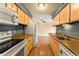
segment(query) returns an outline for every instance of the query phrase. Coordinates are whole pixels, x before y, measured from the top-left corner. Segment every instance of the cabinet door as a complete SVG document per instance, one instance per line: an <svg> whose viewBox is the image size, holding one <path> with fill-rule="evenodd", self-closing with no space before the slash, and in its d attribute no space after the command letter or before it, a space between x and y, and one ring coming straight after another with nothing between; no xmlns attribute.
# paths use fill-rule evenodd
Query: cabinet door
<svg viewBox="0 0 79 59"><path fill-rule="evenodd" d="M24 24L24 19L23 21L24 17L23 18L24 14L23 11L19 8L18 9L19 21L20 24Z"/></svg>
<svg viewBox="0 0 79 59"><path fill-rule="evenodd" d="M29 21L29 18L27 14L25 14L25 22L24 20L25 25L28 25Z"/></svg>
<svg viewBox="0 0 79 59"><path fill-rule="evenodd" d="M32 37L28 37L30 38L28 39L24 49L24 54L25 56L29 55L30 52L32 48Z"/></svg>
<svg viewBox="0 0 79 59"><path fill-rule="evenodd" d="M27 40L27 38L25 42L24 52L24 56L27 56L28 54L28 49L27 44L28 46Z"/></svg>
<svg viewBox="0 0 79 59"><path fill-rule="evenodd" d="M54 40L53 36L51 36L51 46L54 56L59 56L60 54L60 46L59 42L55 39Z"/></svg>
<svg viewBox="0 0 79 59"><path fill-rule="evenodd" d="M50 46L51 44L51 36L49 34L49 37L48 42Z"/></svg>
<svg viewBox="0 0 79 59"><path fill-rule="evenodd" d="M15 4L11 3L7 3L7 8L8 8L14 11L15 12L17 12L17 8L18 8Z"/></svg>
<svg viewBox="0 0 79 59"><path fill-rule="evenodd" d="M25 14L22 10L22 20L21 18L22 24L25 24Z"/></svg>
<svg viewBox="0 0 79 59"><path fill-rule="evenodd" d="M18 9L19 21L18 19L19 23L22 23L22 13L20 12L22 12L20 8L18 8Z"/></svg>
<svg viewBox="0 0 79 59"><path fill-rule="evenodd" d="M70 11L71 15L71 22L75 21L79 21L79 2L78 4L76 3L72 3L71 6L71 13Z"/></svg>
<svg viewBox="0 0 79 59"><path fill-rule="evenodd" d="M54 55L55 56L59 56L60 54L60 49L59 42L57 42L54 38L53 42L53 46L52 47Z"/></svg>
<svg viewBox="0 0 79 59"><path fill-rule="evenodd" d="M24 49L24 54L25 56L29 55L30 50L29 43L30 39L29 41L28 39Z"/></svg>
<svg viewBox="0 0 79 59"><path fill-rule="evenodd" d="M54 19L52 20L52 24L55 25L59 25L59 15L60 14L56 15Z"/></svg>
<svg viewBox="0 0 79 59"><path fill-rule="evenodd" d="M68 5L64 7L64 8L60 13L60 24L69 23L69 3Z"/></svg>
<svg viewBox="0 0 79 59"><path fill-rule="evenodd" d="M7 5L6 6L12 10L12 3L7 3Z"/></svg>
<svg viewBox="0 0 79 59"><path fill-rule="evenodd" d="M13 8L13 11L17 12L17 8L19 8L14 4L12 4Z"/></svg>
<svg viewBox="0 0 79 59"><path fill-rule="evenodd" d="M29 40L29 49L31 52L32 46L32 37L30 37Z"/></svg>

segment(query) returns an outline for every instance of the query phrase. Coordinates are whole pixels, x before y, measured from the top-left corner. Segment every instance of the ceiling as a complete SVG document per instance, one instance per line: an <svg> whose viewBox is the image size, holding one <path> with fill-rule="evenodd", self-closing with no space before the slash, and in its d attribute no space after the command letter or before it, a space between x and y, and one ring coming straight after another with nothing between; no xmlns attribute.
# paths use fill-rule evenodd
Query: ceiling
<svg viewBox="0 0 79 59"><path fill-rule="evenodd" d="M40 20L49 21L51 20L51 15L55 13L58 8L59 7L63 4L59 3L46 3L46 4L44 8L39 8L36 3L24 3L25 6L29 11L32 15L33 16L33 20L38 21Z"/></svg>

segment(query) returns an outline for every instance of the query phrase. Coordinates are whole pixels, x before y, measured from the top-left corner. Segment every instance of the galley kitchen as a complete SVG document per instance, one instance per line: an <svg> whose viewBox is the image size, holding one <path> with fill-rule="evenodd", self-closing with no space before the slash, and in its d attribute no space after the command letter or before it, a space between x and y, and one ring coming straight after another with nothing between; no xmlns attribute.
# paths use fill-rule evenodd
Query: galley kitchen
<svg viewBox="0 0 79 59"><path fill-rule="evenodd" d="M75 3L0 3L0 56L79 56L79 29L78 31L79 27L79 4Z"/></svg>

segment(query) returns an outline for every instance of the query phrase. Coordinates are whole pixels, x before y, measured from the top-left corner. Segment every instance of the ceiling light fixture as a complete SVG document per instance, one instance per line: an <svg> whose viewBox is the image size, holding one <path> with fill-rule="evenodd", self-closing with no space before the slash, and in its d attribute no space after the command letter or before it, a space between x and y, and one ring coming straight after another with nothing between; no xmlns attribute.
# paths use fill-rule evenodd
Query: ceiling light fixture
<svg viewBox="0 0 79 59"><path fill-rule="evenodd" d="M40 7L42 7L40 8L45 7L45 3L39 3L37 4L39 8Z"/></svg>

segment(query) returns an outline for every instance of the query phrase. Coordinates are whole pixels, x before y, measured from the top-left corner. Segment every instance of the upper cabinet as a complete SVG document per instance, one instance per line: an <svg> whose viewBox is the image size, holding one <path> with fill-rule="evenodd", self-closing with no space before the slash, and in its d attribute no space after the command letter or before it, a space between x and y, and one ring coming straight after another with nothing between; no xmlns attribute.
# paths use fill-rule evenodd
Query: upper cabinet
<svg viewBox="0 0 79 59"><path fill-rule="evenodd" d="M58 13L52 21L52 24L55 25L59 25L59 15Z"/></svg>
<svg viewBox="0 0 79 59"><path fill-rule="evenodd" d="M20 8L18 8L18 12L19 18L19 23L24 25L28 25L28 19L29 21L28 15L23 12Z"/></svg>
<svg viewBox="0 0 79 59"><path fill-rule="evenodd" d="M17 6L13 3L8 3L7 2L6 7L14 11L15 12L17 12Z"/></svg>
<svg viewBox="0 0 79 59"><path fill-rule="evenodd" d="M22 11L19 7L18 10L19 19L18 22L22 24L24 21L22 19Z"/></svg>
<svg viewBox="0 0 79 59"><path fill-rule="evenodd" d="M29 22L29 17L26 13L25 15L25 20L24 22L27 26Z"/></svg>
<svg viewBox="0 0 79 59"><path fill-rule="evenodd" d="M71 15L71 22L75 21L79 21L79 4L75 3L72 3L71 6L71 13L70 11Z"/></svg>
<svg viewBox="0 0 79 59"><path fill-rule="evenodd" d="M62 11L60 13L60 24L69 23L69 5L70 4L66 5Z"/></svg>
<svg viewBox="0 0 79 59"><path fill-rule="evenodd" d="M18 23L22 24L23 25L28 25L29 21L29 16L20 8L15 4L13 3L6 3L6 7L15 12L19 15Z"/></svg>

